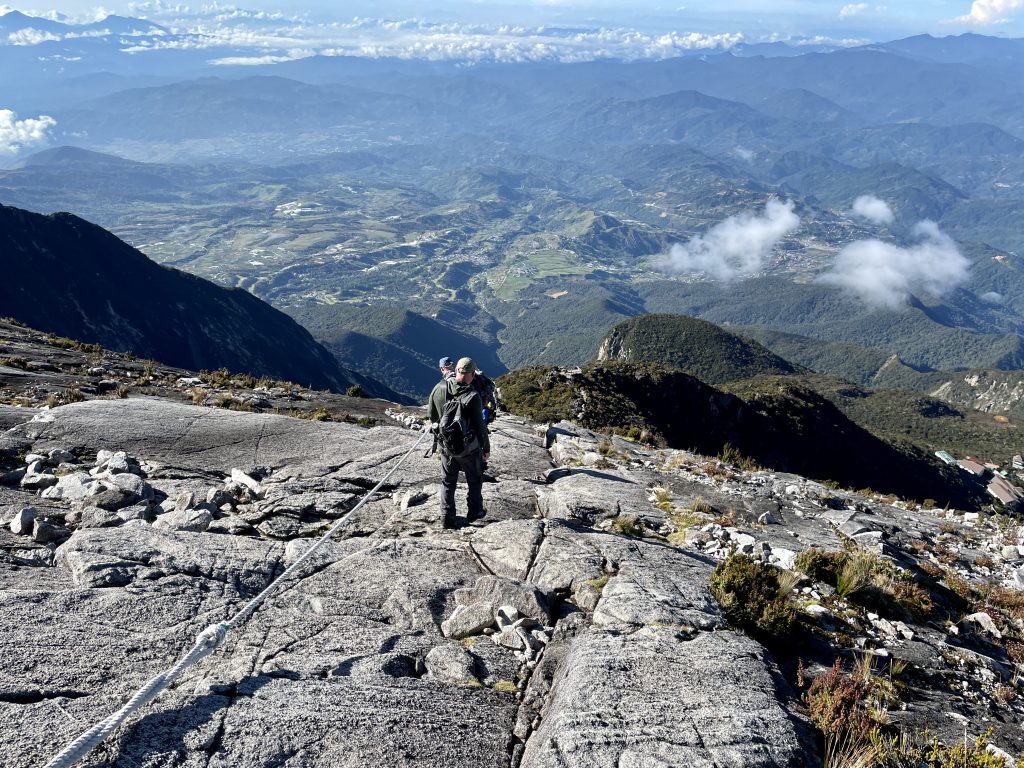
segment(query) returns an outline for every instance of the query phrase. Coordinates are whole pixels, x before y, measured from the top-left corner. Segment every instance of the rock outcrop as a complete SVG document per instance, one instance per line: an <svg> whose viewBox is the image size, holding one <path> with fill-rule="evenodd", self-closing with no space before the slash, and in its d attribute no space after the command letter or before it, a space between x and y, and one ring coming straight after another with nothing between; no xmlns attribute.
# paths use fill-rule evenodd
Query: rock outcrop
<svg viewBox="0 0 1024 768"><path fill-rule="evenodd" d="M567 423L546 430L507 415L495 422L485 518L449 531L440 527L438 462L419 446L380 492L343 523L337 535L220 646L81 763L88 766L392 766L815 765L816 746L784 649L769 650L728 622L708 585L715 564L735 549L785 568L811 544L895 553L906 541L940 536L944 527L968 525L962 516L914 509L831 490L797 476L742 471L697 455L608 440ZM413 446L420 434L403 426L364 427L186 405L155 397L89 401L25 414L0 440L12 481L0 489L0 644L0 717L8 726L0 767L41 765L87 726L113 711L154 674L172 665L206 625L228 619L301 555ZM872 654L903 654L921 675L942 676L942 653L997 662L984 620L967 618L958 633L844 611L839 602L819 613L827 587L806 579L794 591L810 625L843 624ZM935 683L934 708L913 706L907 720L944 731L940 711L958 709L974 723L988 700L964 698L958 681L955 694ZM820 633L815 645L800 650L811 674L832 663ZM1015 752L1016 713L992 740ZM1018 550L991 563L1013 578ZM960 669L980 693L996 683Z"/></svg>

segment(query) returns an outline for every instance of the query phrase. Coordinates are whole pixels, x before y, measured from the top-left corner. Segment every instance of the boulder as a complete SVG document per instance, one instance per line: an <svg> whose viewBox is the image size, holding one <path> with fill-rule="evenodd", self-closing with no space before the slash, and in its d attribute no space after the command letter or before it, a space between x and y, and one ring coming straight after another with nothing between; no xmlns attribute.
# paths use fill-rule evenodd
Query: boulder
<svg viewBox="0 0 1024 768"><path fill-rule="evenodd" d="M494 626L495 622L494 609L488 604L481 602L477 602L466 605L458 605L452 615L441 624L441 630L445 637L456 639L461 639L482 633L484 629Z"/></svg>
<svg viewBox="0 0 1024 768"><path fill-rule="evenodd" d="M82 510L79 525L80 528L102 528L120 525L126 521L116 511L112 511L101 507L91 506L87 506Z"/></svg>
<svg viewBox="0 0 1024 768"><path fill-rule="evenodd" d="M55 476L51 474L33 473L27 470L20 482L21 487L27 490L36 491L50 488L58 485L59 479Z"/></svg>
<svg viewBox="0 0 1024 768"><path fill-rule="evenodd" d="M34 507L22 507L15 515L10 524L10 529L13 533L23 535L31 535L33 530L33 525L35 520L39 515L38 510Z"/></svg>
<svg viewBox="0 0 1024 768"><path fill-rule="evenodd" d="M213 516L209 510L203 509L188 509L181 511L176 511L159 515L153 523L153 527L164 530L176 531L201 532L208 529L213 520Z"/></svg>
<svg viewBox="0 0 1024 768"><path fill-rule="evenodd" d="M71 536L72 532L64 526L46 519L38 517L33 520L32 539L40 544L59 543L65 541Z"/></svg>
<svg viewBox="0 0 1024 768"><path fill-rule="evenodd" d="M468 684L477 680L476 669L476 664L473 656L457 643L447 643L433 648L427 653L424 663L429 677L443 681L458 684Z"/></svg>
<svg viewBox="0 0 1024 768"><path fill-rule="evenodd" d="M87 497L89 505L103 509L115 511L127 506L131 506L139 501L141 497L137 494L129 491L124 490L118 487L106 488L94 494Z"/></svg>

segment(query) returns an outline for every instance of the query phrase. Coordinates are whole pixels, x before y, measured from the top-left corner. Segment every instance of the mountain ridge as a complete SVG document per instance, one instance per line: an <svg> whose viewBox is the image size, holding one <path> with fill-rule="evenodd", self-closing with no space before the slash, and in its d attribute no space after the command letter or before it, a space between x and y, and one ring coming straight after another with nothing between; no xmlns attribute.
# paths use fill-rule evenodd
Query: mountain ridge
<svg viewBox="0 0 1024 768"><path fill-rule="evenodd" d="M46 216L0 205L0 239L7 278L0 288L0 304L7 314L32 327L193 369L225 367L235 371L267 375L340 391L358 382L386 394L389 390L349 374L292 319L241 289L225 289L198 277L158 265L105 230L67 212Z"/></svg>

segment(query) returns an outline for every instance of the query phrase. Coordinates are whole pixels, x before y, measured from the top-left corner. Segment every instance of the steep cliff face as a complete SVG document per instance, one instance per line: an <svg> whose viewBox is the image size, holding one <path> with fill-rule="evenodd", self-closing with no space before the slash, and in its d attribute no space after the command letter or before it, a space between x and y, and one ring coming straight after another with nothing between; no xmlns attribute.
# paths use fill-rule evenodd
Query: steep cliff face
<svg viewBox="0 0 1024 768"><path fill-rule="evenodd" d="M930 394L948 401L964 404L983 412L1019 415L1024 412L1024 373L1013 371L983 370L958 375L948 374L948 380L938 385Z"/></svg>
<svg viewBox="0 0 1024 768"><path fill-rule="evenodd" d="M202 279L158 265L110 233L71 214L61 213L46 216L0 205L0 251L5 277L0 286L0 312L38 329L195 370L225 368L235 372L269 376L319 388L342 390L358 382L371 392L387 396L388 388L348 372L295 321L244 290L226 289Z"/></svg>

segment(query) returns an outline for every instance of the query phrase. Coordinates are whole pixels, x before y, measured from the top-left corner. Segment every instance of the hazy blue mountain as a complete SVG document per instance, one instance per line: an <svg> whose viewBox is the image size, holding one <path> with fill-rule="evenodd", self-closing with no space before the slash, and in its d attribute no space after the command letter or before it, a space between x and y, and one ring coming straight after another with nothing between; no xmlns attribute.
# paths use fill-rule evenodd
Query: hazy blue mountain
<svg viewBox="0 0 1024 768"><path fill-rule="evenodd" d="M58 21L40 17L33 17L16 10L12 10L0 16L0 34L7 36L14 34L20 31L33 29L54 34L68 31L68 25Z"/></svg>
<svg viewBox="0 0 1024 768"><path fill-rule="evenodd" d="M83 24L73 24L41 17L27 15L19 11L10 11L0 16L0 34L9 35L25 30L33 30L58 35L89 33L91 36L137 34L135 35L171 34L167 28L147 20L111 15L99 20Z"/></svg>
<svg viewBox="0 0 1024 768"><path fill-rule="evenodd" d="M924 218L937 220L967 199L967 195L941 179L922 172L912 167L890 162L862 168L825 160L813 154L794 152L783 155L773 164L769 176L774 182L805 196L812 197L825 204L846 209L862 194L871 194L886 201L897 215L910 224Z"/></svg>
<svg viewBox="0 0 1024 768"><path fill-rule="evenodd" d="M752 104L758 111L779 119L819 124L822 129L825 125L856 126L863 124L864 118L832 101L804 88L787 88L767 94Z"/></svg>
<svg viewBox="0 0 1024 768"><path fill-rule="evenodd" d="M939 37L923 34L888 42L871 44L868 48L890 52L902 56L924 60L951 63L969 63L988 66L1009 66L1024 67L1024 39L987 36L974 33L965 33L960 35Z"/></svg>
<svg viewBox="0 0 1024 768"><path fill-rule="evenodd" d="M86 131L92 139L115 138L162 140L216 137L254 129L260 132L293 132L335 126L348 121L372 124L374 132L383 134L398 127L422 124L425 119L436 120L441 113L440 106L427 102L337 85L314 86L278 77L250 77L239 80L207 78L151 88L137 89L104 96L57 115L60 124L75 132Z"/></svg>
<svg viewBox="0 0 1024 768"><path fill-rule="evenodd" d="M995 155L1020 155L1024 149L1024 141L995 126L982 123L965 123L948 126L903 123L870 126L840 134L834 134L808 145L808 149L814 150L845 163L856 165L878 164L890 161L911 165L933 162L937 158L989 157Z"/></svg>

